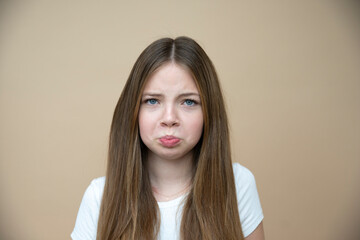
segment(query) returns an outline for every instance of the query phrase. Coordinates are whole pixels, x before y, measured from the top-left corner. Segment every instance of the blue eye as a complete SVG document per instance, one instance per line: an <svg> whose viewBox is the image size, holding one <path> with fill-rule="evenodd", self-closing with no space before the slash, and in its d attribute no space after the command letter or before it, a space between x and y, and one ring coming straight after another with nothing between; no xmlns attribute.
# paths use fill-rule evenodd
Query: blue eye
<svg viewBox="0 0 360 240"><path fill-rule="evenodd" d="M195 105L195 101L188 99L184 101L184 104L188 106L192 106Z"/></svg>
<svg viewBox="0 0 360 240"><path fill-rule="evenodd" d="M145 103L151 104L149 105L154 105L158 103L159 102L155 99L149 99L145 101L147 102Z"/></svg>

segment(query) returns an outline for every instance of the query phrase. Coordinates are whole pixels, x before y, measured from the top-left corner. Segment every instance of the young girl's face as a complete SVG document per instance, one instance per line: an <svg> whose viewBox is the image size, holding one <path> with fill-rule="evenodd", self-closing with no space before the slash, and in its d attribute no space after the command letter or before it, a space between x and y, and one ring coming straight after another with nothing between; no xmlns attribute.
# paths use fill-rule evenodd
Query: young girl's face
<svg viewBox="0 0 360 240"><path fill-rule="evenodd" d="M203 116L199 93L194 80L189 72L179 65L175 63L166 63L153 73L149 78L145 86L142 96L141 104L139 112L139 125L140 135L142 140L149 150L149 156L172 160L176 159L180 159L190 153L201 137L203 128Z"/></svg>

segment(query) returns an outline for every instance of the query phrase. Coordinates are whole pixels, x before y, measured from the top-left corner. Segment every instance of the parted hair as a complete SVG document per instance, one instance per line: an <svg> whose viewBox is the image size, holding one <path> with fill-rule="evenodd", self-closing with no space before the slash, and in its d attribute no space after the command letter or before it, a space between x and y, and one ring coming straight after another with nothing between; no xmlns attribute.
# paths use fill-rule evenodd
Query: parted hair
<svg viewBox="0 0 360 240"><path fill-rule="evenodd" d="M199 92L204 121L203 132L199 141L193 150L194 169L191 188L184 201L180 231L180 240L217 240L222 239L233 240L243 239L241 225L239 217L230 149L228 121L221 89L215 69L211 61L205 52L193 39L186 37L172 38L162 38L152 43L140 54L133 67L116 106L112 121L109 139L108 159L105 184L100 210L97 233L97 240L139 240L148 240L157 239L161 220L157 202L153 195L146 164L147 149L140 138L139 131L138 116L142 93L147 80L152 73L166 63L173 62L185 68L191 73Z"/></svg>

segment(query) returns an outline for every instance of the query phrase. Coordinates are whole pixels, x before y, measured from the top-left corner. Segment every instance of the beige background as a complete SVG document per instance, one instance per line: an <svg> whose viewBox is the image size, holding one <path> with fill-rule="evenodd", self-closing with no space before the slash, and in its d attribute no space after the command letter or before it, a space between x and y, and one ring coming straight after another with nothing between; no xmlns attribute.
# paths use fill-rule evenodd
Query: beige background
<svg viewBox="0 0 360 240"><path fill-rule="evenodd" d="M255 174L265 216L264 224L268 240L295 240L306 239L329 240L341 239L350 240L360 239L360 112L360 6L348 1L180 1L105 1L1 1L0 6L0 239L17 240L68 239L73 228L78 208L85 189L93 178L104 175L106 162L107 138L114 108L124 83L136 58L147 45L160 37L186 35L196 39L211 57L218 71L225 93L231 122L233 155L235 160L246 166Z"/></svg>

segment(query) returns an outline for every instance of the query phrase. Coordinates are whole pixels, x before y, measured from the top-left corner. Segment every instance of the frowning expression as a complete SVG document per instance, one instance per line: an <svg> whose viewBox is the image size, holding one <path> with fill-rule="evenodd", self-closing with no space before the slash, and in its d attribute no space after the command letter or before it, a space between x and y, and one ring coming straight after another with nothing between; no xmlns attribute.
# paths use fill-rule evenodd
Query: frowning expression
<svg viewBox="0 0 360 240"><path fill-rule="evenodd" d="M139 127L141 139L147 147L149 156L172 160L179 159L192 154L192 150L199 140L202 134L203 126L203 116L199 93L192 75L183 67L175 63L171 62L162 66L151 75L147 81L142 95L141 104L139 112Z"/></svg>

